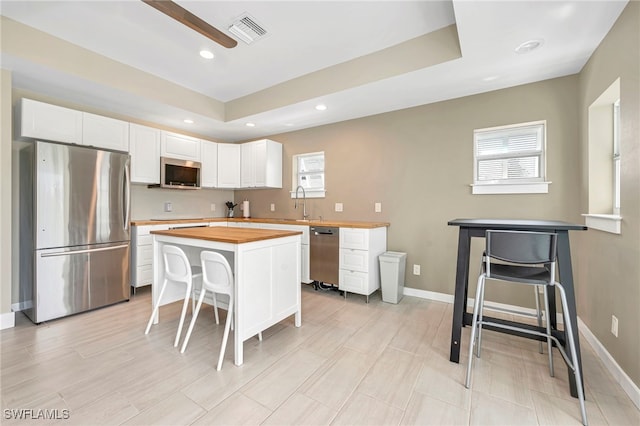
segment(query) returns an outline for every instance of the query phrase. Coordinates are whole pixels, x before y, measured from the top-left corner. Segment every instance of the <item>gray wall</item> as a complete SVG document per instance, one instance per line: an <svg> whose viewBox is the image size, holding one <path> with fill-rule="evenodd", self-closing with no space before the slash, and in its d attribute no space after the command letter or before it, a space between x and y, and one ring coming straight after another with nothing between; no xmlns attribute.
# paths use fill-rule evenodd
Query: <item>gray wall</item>
<svg viewBox="0 0 640 426"><path fill-rule="evenodd" d="M447 220L465 217L527 218L557 219L580 222L579 164L575 159L578 148L577 104L577 75L537 83L285 134L275 135L270 138L284 144L283 190L236 191L236 200L249 199L252 215L262 217L301 217L302 213L293 209L291 197L291 155L325 150L327 198L307 200L307 209L312 218L387 221L391 223L388 233L388 249L407 252L408 265L421 264L421 276L408 273L405 284L412 288L448 294L453 294L457 243L457 228L447 227ZM512 195L472 195L470 186L473 178L473 129L481 128L547 119L548 180L552 181L548 194ZM487 293L489 299L498 302L534 306L530 289L519 289ZM344 212L336 213L333 206L337 202L343 202ZM382 213L374 213L374 202L382 202ZM477 241L472 259L479 259L480 249ZM270 203L276 203L276 212L269 212ZM472 261L472 275L477 273L476 262Z"/></svg>
<svg viewBox="0 0 640 426"><path fill-rule="evenodd" d="M621 109L621 213L622 218L621 235L592 230L577 236L574 254L578 268L576 277L580 287L578 294L578 312L580 317L632 380L640 387L640 147L640 2L631 1L614 26L583 69L579 78L579 113L580 147L578 158L581 164L580 209L583 214L588 212L589 199L588 176L588 108L616 79L620 77ZM610 331L612 314L619 318L619 333L617 339Z"/></svg>
<svg viewBox="0 0 640 426"><path fill-rule="evenodd" d="M178 218L221 217L225 216L227 210L225 206L225 201L234 201L234 191L230 190L205 189L197 190L183 190L156 188L149 188L145 185L135 184L131 188L131 216L133 220L163 219ZM172 203L172 212L164 212L164 205L167 201ZM216 212L211 211L211 203L215 204Z"/></svg>
<svg viewBox="0 0 640 426"><path fill-rule="evenodd" d="M11 72L2 69L0 83L0 110L1 114L0 119L0 223L0 315L10 314L11 310L12 254L12 236L11 232L12 226L11 193L12 183L11 163L12 141L11 127L12 120L11 97Z"/></svg>

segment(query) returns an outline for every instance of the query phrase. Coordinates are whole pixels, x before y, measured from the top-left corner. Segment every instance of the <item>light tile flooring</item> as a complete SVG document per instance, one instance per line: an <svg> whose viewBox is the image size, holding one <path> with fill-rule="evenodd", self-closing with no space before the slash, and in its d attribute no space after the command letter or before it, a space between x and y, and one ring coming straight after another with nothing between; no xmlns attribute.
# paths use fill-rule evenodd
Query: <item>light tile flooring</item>
<svg viewBox="0 0 640 426"><path fill-rule="evenodd" d="M350 295L346 300L334 292L317 292L303 285L303 326L295 329L291 318L265 331L262 343L255 338L245 342L245 365L234 367L230 341L222 371L214 370L224 326L216 326L210 308L202 311L185 355L172 346L179 315L179 303L161 308L161 321L147 337L143 333L151 308L149 289L141 289L130 302L36 326L19 313L16 328L0 331L1 365L2 424L74 424L179 425L183 424L350 425L563 425L580 424L578 401L569 396L566 367L558 355L555 379L548 376L547 356L539 354L537 342L485 331L482 358L474 363L472 391L463 387L466 354L458 365L448 361L452 305L405 296L398 306L381 302L378 292L367 305L362 296ZM640 425L640 413L600 363L583 339L583 359L589 424ZM68 420L14 420L11 409L56 410L30 412L35 415L68 413ZM464 329L462 350L466 353L469 328Z"/></svg>

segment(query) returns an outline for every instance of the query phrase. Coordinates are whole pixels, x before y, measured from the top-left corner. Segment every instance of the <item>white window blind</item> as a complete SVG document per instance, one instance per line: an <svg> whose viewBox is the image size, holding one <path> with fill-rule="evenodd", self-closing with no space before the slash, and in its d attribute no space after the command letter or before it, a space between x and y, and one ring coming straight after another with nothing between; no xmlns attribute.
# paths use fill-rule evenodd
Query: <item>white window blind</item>
<svg viewBox="0 0 640 426"><path fill-rule="evenodd" d="M325 196L325 169L324 152L317 152L315 153L302 154L293 156L293 163L292 196L293 198L297 187L301 186L305 191L305 196L309 198L317 198Z"/></svg>
<svg viewBox="0 0 640 426"><path fill-rule="evenodd" d="M543 182L545 177L545 135L544 122L536 122L474 131L474 185L492 185Z"/></svg>

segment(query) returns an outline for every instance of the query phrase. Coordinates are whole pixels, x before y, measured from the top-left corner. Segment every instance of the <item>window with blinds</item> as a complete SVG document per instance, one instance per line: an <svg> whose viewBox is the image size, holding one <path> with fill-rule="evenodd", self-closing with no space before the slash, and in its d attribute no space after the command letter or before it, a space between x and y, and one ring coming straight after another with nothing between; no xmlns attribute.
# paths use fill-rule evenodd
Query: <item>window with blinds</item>
<svg viewBox="0 0 640 426"><path fill-rule="evenodd" d="M293 156L292 191L291 190L292 198L295 197L296 189L300 187L304 189L306 198L320 198L325 196L325 169L324 152L314 152L316 153L301 154Z"/></svg>
<svg viewBox="0 0 640 426"><path fill-rule="evenodd" d="M535 122L488 129L474 130L474 185L491 185L544 182L545 178L545 122Z"/></svg>

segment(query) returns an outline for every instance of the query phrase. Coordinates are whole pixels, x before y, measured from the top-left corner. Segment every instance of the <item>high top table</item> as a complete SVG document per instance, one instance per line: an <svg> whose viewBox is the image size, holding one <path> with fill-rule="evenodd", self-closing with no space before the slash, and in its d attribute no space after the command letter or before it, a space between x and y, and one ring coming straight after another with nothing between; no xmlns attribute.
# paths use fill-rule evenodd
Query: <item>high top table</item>
<svg viewBox="0 0 640 426"><path fill-rule="evenodd" d="M568 231L573 230L580 231L587 230L587 226L559 221L539 220L480 219L457 219L447 222L451 226L459 226L459 232L456 277L450 355L450 362L459 363L461 331L463 326L472 324L472 313L467 312L467 304L471 237L485 237L486 230L502 230L525 231L552 232L557 234L557 264L559 276L558 280L565 289L569 309L572 314L570 319L573 331L580 371L582 371L580 347L578 335L577 318L569 239ZM566 338L563 331L557 330L555 291L549 291L549 311L548 315L551 325L552 333L568 351ZM528 328L542 332L547 332L544 328L500 319L487 317L492 321L508 325L515 324L520 327ZM487 329L493 330L539 340L545 340L545 338L521 333L514 331L486 326ZM577 397L577 390L573 373L568 369L571 396Z"/></svg>

